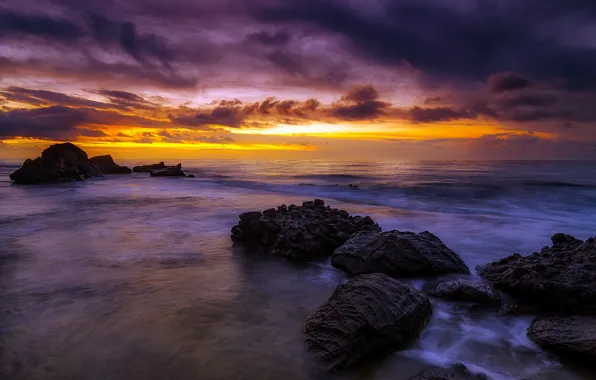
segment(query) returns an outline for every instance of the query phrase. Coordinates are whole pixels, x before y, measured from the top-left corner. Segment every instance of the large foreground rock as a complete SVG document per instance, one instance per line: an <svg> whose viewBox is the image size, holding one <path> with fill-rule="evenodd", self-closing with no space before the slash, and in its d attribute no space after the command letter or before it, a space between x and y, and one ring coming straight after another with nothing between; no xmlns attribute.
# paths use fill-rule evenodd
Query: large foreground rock
<svg viewBox="0 0 596 380"><path fill-rule="evenodd" d="M43 183L67 180L83 180L90 177L100 177L104 175L93 165L89 162L87 154L83 150L71 143L53 144L42 152L41 156L33 160L27 158L22 167L10 175L11 180L19 184L28 184Z"/></svg>
<svg viewBox="0 0 596 380"><path fill-rule="evenodd" d="M149 173L153 170L160 169L162 169L166 167L165 163L163 161L161 162L156 164L146 165L134 166L133 168L133 172L136 172Z"/></svg>
<svg viewBox="0 0 596 380"><path fill-rule="evenodd" d="M483 306L498 306L501 301L499 295L493 287L489 285L474 282L469 280L457 279L459 280L448 281L440 283L433 289L429 291L429 295L435 297L447 300L459 302L468 302Z"/></svg>
<svg viewBox="0 0 596 380"><path fill-rule="evenodd" d="M552 237L553 247L545 247L539 252L523 257L518 254L513 255L496 262L478 268L480 275L493 282L496 288L509 293L520 300L523 304L538 311L547 311L560 312L568 314L591 314L596 313L596 239L590 238L585 243L568 235L558 234Z"/></svg>
<svg viewBox="0 0 596 380"><path fill-rule="evenodd" d="M372 353L404 348L417 338L432 314L431 305L427 297L410 286L393 279L385 275L376 273L356 276L344 285L338 286L328 301L307 319L305 327L308 345L315 355L333 367L344 367L352 365L362 358Z"/></svg>
<svg viewBox="0 0 596 380"><path fill-rule="evenodd" d="M281 256L294 260L305 261L328 256L354 233L364 231L381 231L380 227L369 217L352 216L346 211L325 207L323 200L304 202L302 206L281 206L276 209L269 209L262 212L251 212L240 214L240 223L232 228L231 240L259 248L274 255Z"/></svg>
<svg viewBox="0 0 596 380"><path fill-rule="evenodd" d="M101 173L106 174L128 174L132 172L132 170L125 166L121 166L116 164L111 156L112 155L101 155L103 156L98 156L90 158L89 162L95 166Z"/></svg>
<svg viewBox="0 0 596 380"><path fill-rule="evenodd" d="M353 236L343 245L334 251L331 261L334 266L343 269L352 274L377 273L383 273L393 277L439 275L450 273L469 273L469 269L459 256L443 244L441 240L429 232L417 233L394 231L371 233L360 233Z"/></svg>
<svg viewBox="0 0 596 380"><path fill-rule="evenodd" d="M150 176L155 177L186 177L186 175L182 170L181 168L181 164L179 164L175 166L166 166L165 168L159 169L155 169L150 171Z"/></svg>
<svg viewBox="0 0 596 380"><path fill-rule="evenodd" d="M538 316L531 324L528 330L528 337L537 344L545 349L577 361L592 361L596 360L596 317L592 316Z"/></svg>
<svg viewBox="0 0 596 380"><path fill-rule="evenodd" d="M415 377L410 380L489 380L486 376L482 374L475 374L471 372L462 364L458 363L449 368L431 369L427 370Z"/></svg>

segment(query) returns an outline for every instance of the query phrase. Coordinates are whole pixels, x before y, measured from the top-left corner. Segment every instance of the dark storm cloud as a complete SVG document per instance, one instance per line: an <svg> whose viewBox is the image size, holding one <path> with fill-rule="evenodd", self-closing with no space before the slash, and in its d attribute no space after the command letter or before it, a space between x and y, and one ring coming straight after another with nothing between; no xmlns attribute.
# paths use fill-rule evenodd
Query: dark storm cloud
<svg viewBox="0 0 596 380"><path fill-rule="evenodd" d="M83 111L62 106L47 107L34 109L18 109L2 112L0 112L0 137L7 138L18 136L37 138L64 139L71 139L77 136L76 127L87 121L87 114Z"/></svg>
<svg viewBox="0 0 596 380"><path fill-rule="evenodd" d="M110 105L78 97L71 96L61 93L51 91L30 89L12 86L0 92L0 96L4 97L6 100L16 102L39 106L58 105L79 107L110 108Z"/></svg>
<svg viewBox="0 0 596 380"><path fill-rule="evenodd" d="M4 10L0 12L0 36L6 36L16 34L30 35L34 36L50 38L59 41L67 43L73 42L83 37L84 33L78 25L68 20L42 15L19 14L13 11Z"/></svg>
<svg viewBox="0 0 596 380"><path fill-rule="evenodd" d="M110 136L106 133L100 130L98 130L82 128L83 129L78 129L78 134L79 136L90 137L96 137L94 138L101 137L108 137Z"/></svg>
<svg viewBox="0 0 596 380"><path fill-rule="evenodd" d="M448 107L425 108L417 107L413 107L410 111L411 120L415 123L429 123L474 118L476 116L465 110L458 110Z"/></svg>
<svg viewBox="0 0 596 380"><path fill-rule="evenodd" d="M529 79L518 73L509 71L507 72L503 72L491 75L488 80L489 89L493 92L498 93L515 90L523 89L529 87L531 83Z"/></svg>
<svg viewBox="0 0 596 380"><path fill-rule="evenodd" d="M391 105L388 103L380 101L378 92L372 85L358 86L351 89L342 97L340 101L333 105L329 111L332 116L346 120L367 120L376 118L385 114Z"/></svg>

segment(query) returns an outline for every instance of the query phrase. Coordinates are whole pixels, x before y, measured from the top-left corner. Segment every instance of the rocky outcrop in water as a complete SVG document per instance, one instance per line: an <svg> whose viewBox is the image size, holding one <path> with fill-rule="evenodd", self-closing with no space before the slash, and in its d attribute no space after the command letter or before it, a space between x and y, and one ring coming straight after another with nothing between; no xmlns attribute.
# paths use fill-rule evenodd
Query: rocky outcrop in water
<svg viewBox="0 0 596 380"><path fill-rule="evenodd" d="M488 380L487 376L480 374L475 374L471 372L462 364L458 363L449 368L429 369L420 374L410 380Z"/></svg>
<svg viewBox="0 0 596 380"><path fill-rule="evenodd" d="M178 165L174 166L167 166L163 168L159 169L154 169L150 171L150 176L155 177L186 177L186 174L182 171L180 162Z"/></svg>
<svg viewBox="0 0 596 380"><path fill-rule="evenodd" d="M305 329L309 348L315 355L329 364L330 368L351 366L371 353L387 351L403 348L417 338L432 314L432 307L427 297L410 286L379 273L356 276L344 285L338 286L328 301L306 320Z"/></svg>
<svg viewBox="0 0 596 380"><path fill-rule="evenodd" d="M596 239L590 238L585 242L563 234L557 234L552 237L553 247L545 247L539 252L523 257L517 253L513 255L479 268L479 274L492 282L497 289L507 292L538 312L545 311L560 312L568 314L596 314Z"/></svg>
<svg viewBox="0 0 596 380"><path fill-rule="evenodd" d="M343 269L352 274L377 273L383 273L393 277L420 276L428 276L452 273L469 273L469 269L458 254L446 247L441 240L429 232L417 233L394 231L370 233L360 233L353 236L334 252L331 261L334 266Z"/></svg>
<svg viewBox="0 0 596 380"><path fill-rule="evenodd" d="M347 211L331 208L325 205L322 200L307 201L301 206L290 205L290 206L283 205L275 209L269 209L262 212L249 212L241 214L239 223L232 228L232 240L251 247L255 247L275 255L298 261L306 261L331 255L333 251L347 240L356 232L367 231L381 231L380 227L369 217L351 216Z"/></svg>
<svg viewBox="0 0 596 380"><path fill-rule="evenodd" d="M111 156L112 155L101 155L103 156L98 156L90 158L89 162L95 166L101 173L106 174L128 174L132 172L132 170L125 166L121 166L116 164Z"/></svg>
<svg viewBox="0 0 596 380"><path fill-rule="evenodd" d="M82 180L92 177L100 177L104 175L93 165L89 162L87 154L83 150L71 143L64 143L52 145L43 151L40 157L33 160L28 159L23 163L22 167L10 175L10 179L17 184L31 184L70 180Z"/></svg>
<svg viewBox="0 0 596 380"><path fill-rule="evenodd" d="M429 291L429 295L435 297L451 301L472 303L483 306L498 306L501 301L499 295L493 287L489 285L473 282L468 280L458 279L459 280L448 281L440 283L433 289Z"/></svg>
<svg viewBox="0 0 596 380"><path fill-rule="evenodd" d="M592 316L538 316L531 324L528 330L528 337L537 344L545 349L577 361L592 361L596 359L596 317Z"/></svg>
<svg viewBox="0 0 596 380"><path fill-rule="evenodd" d="M163 161L161 162L156 164L146 165L134 166L133 168L133 172L138 173L136 172L143 173L149 173L153 170L160 169L164 169L166 166L164 162Z"/></svg>

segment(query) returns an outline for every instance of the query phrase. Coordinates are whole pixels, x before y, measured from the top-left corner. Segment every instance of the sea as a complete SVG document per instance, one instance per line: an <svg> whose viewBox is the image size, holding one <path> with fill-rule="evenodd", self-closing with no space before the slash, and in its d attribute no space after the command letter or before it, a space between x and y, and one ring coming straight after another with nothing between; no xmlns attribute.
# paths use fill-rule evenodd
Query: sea
<svg viewBox="0 0 596 380"><path fill-rule="evenodd" d="M13 185L7 176L20 165L0 161L0 375L1 379L112 380L339 379L409 379L430 366L446 367L458 362L493 379L561 380L596 379L596 370L577 367L541 350L525 336L533 316L499 316L495 310L479 310L433 299L434 315L418 341L406 350L372 358L354 370L330 371L307 350L303 328L306 317L326 301L336 287L348 280L348 276L325 261L299 264L244 249L230 241L230 230L242 213L321 198L329 205L357 215L369 215L385 230L430 231L461 256L471 269L515 253L527 255L549 245L552 234L562 232L584 239L596 235L596 162L570 161L395 162L185 160L182 167L197 178L154 178L142 173L47 185ZM438 280L422 278L403 280L424 291ZM118 162L133 165L139 162Z"/></svg>

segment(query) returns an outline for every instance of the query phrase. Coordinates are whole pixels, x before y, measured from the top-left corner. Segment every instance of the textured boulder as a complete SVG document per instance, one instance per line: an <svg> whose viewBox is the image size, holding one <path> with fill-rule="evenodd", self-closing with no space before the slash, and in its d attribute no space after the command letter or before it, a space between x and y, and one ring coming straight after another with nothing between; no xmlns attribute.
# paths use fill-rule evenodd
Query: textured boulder
<svg viewBox="0 0 596 380"><path fill-rule="evenodd" d="M591 361L596 360L596 317L592 316L539 316L533 320L528 330L528 337L537 344L545 349L574 360L583 361Z"/></svg>
<svg viewBox="0 0 596 380"><path fill-rule="evenodd" d="M469 273L469 269L459 256L443 244L441 240L429 232L417 233L394 231L371 233L360 233L353 236L343 245L334 251L331 262L334 266L343 269L352 274L377 273L383 273L393 277L421 276L438 275L450 273Z"/></svg>
<svg viewBox="0 0 596 380"><path fill-rule="evenodd" d="M430 296L452 301L468 302L484 306L498 306L501 300L499 295L493 287L489 285L474 282L467 280L458 279L457 280L442 282L429 292Z"/></svg>
<svg viewBox="0 0 596 380"><path fill-rule="evenodd" d="M329 364L330 368L350 366L371 353L387 351L403 348L417 338L432 314L432 307L427 297L410 286L382 274L376 273L357 276L353 278L344 285L338 286L328 301L306 320L305 329L309 348L315 355Z"/></svg>
<svg viewBox="0 0 596 380"><path fill-rule="evenodd" d="M504 291L519 299L526 307L530 307L539 312L559 312L573 314L591 314L596 313L596 239L591 238L584 242L567 235L558 234L553 237L553 246L544 248L539 252L523 257L517 254L478 268L479 274L492 282L497 289Z"/></svg>
<svg viewBox="0 0 596 380"><path fill-rule="evenodd" d="M33 160L27 158L22 167L10 175L11 180L19 184L28 184L43 183L67 180L83 180L90 177L100 177L104 175L93 165L89 161L87 155L83 150L71 143L64 143L52 145L43 151L40 157Z"/></svg>
<svg viewBox="0 0 596 380"><path fill-rule="evenodd" d="M488 380L487 376L480 374L475 374L471 372L462 364L458 363L449 368L430 369L425 371L410 380Z"/></svg>
<svg viewBox="0 0 596 380"><path fill-rule="evenodd" d="M159 169L154 169L150 171L150 176L155 177L186 177L186 174L182 171L180 162L178 165L174 166L167 166L163 168Z"/></svg>
<svg viewBox="0 0 596 380"><path fill-rule="evenodd" d="M305 261L328 256L354 233L362 231L381 231L380 227L369 217L351 216L347 211L330 208L325 206L323 200L304 202L302 206L283 205L275 209L269 209L262 212L249 212L241 214L239 223L232 228L232 240L249 246L258 248L273 255L285 257L292 260Z"/></svg>
<svg viewBox="0 0 596 380"><path fill-rule="evenodd" d="M163 161L161 162L156 164L146 165L137 166L133 167L133 172L135 172L150 173L152 169L153 170L158 169L162 169L166 167L165 163Z"/></svg>
<svg viewBox="0 0 596 380"><path fill-rule="evenodd" d="M89 162L97 168L101 173L106 174L128 174L132 172L132 170L125 166L121 166L116 164L111 156L112 155L101 155L103 156L98 156L90 158Z"/></svg>

